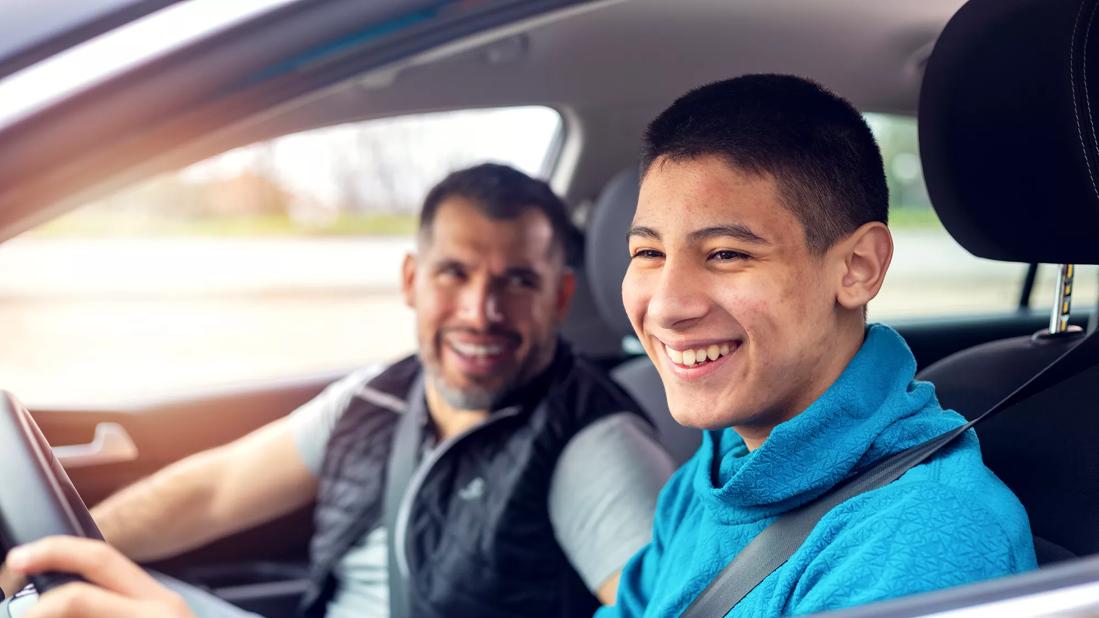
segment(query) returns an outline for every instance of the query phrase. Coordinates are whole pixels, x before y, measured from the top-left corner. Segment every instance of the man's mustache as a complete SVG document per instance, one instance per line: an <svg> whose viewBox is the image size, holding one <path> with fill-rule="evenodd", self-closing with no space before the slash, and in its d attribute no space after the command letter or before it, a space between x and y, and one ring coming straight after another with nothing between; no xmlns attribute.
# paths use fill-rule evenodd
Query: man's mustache
<svg viewBox="0 0 1099 618"><path fill-rule="evenodd" d="M459 327L445 327L440 330L440 337L445 337L452 334L459 334L477 337L490 337L506 339L509 343L518 344L521 340L521 336L515 331L504 328L490 328L486 330L467 327Z"/></svg>

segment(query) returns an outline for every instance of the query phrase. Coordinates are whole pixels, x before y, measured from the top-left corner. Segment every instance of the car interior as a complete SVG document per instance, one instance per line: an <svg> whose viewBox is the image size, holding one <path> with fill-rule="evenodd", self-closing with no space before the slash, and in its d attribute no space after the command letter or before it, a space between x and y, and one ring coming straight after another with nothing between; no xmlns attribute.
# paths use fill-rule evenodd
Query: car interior
<svg viewBox="0 0 1099 618"><path fill-rule="evenodd" d="M935 208L955 239L975 255L1004 260L1072 265L1099 262L1099 251L1090 232L1099 221L1094 205L1095 127L1087 71L1087 30L1079 12L1060 4L1022 3L1012 7L995 3L973 3L961 8L941 37L924 76L919 113L925 177ZM1095 401L1096 367L1092 365L1067 381L1000 414L978 429L986 464L1020 497L1028 512L1040 564L1099 552L1099 540L1092 516L1099 502L1093 483L1099 464L1090 445L1099 429L1088 403ZM942 403L973 418L1086 338L1085 331L1062 329L1051 323L1051 328L1036 334L996 340L960 351L925 368L919 376L935 384ZM1071 269L1066 269L1056 293L1072 295ZM1061 319L1064 301L1054 308L1054 321ZM1012 122L1012 118L1028 118L1026 123ZM1001 173L1014 180L1003 184ZM990 164L1000 169L991 175Z"/></svg>
<svg viewBox="0 0 1099 618"><path fill-rule="evenodd" d="M547 178L571 206L584 236L577 297L563 329L565 338L604 367L644 406L672 457L682 463L697 449L700 432L677 425L668 412L658 374L632 337L619 292L627 262L626 233L638 195L638 141L646 123L679 95L700 84L745 73L778 72L808 76L852 101L861 111L917 118L923 174L935 213L954 241L976 257L1017 263L1017 284L1009 309L888 319L911 346L922 378L934 383L943 405L975 419L1094 331L1097 297L1072 296L1074 265L1098 264L1099 142L1087 61L1099 48L1089 37L1099 1L1045 0L781 3L762 0L538 1L285 3L131 68L0 128L0 238L10 239L90 200L241 146L316 128L428 112L540 105L559 111L563 126L547 166ZM1099 425L1088 404L1097 398L1095 366L982 422L977 429L986 463L1019 497L1028 511L1042 570L1025 579L962 589L931 599L854 610L847 615L919 615L1098 581L1099 514ZM228 385L109 406L29 405L31 417L61 456L72 484L88 506L178 459L237 438L296 409L354 367L333 371ZM268 618L293 615L304 590L312 509L306 509L151 567L187 581ZM106 13L73 43L124 22L128 8ZM40 47L16 64L0 64L0 78L55 50ZM1039 286L1038 269L1057 272L1055 286Z"/></svg>

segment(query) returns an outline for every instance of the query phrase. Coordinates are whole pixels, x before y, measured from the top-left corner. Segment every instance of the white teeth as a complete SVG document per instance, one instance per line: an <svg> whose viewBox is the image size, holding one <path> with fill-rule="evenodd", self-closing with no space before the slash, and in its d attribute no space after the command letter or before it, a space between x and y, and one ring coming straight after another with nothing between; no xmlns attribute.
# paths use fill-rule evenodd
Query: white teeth
<svg viewBox="0 0 1099 618"><path fill-rule="evenodd" d="M672 361L678 364L683 362L683 354L679 351L669 347L665 347L667 352Z"/></svg>
<svg viewBox="0 0 1099 618"><path fill-rule="evenodd" d="M455 341L450 343L454 349L464 356L479 357L483 357L495 355L501 353L501 347L496 345L483 346L469 343Z"/></svg>
<svg viewBox="0 0 1099 618"><path fill-rule="evenodd" d="M724 343L720 344L712 344L704 348L684 350L680 351L667 346L663 346L668 356L674 363L690 367L699 364L709 361L715 361L719 358L728 354L735 349L730 343Z"/></svg>

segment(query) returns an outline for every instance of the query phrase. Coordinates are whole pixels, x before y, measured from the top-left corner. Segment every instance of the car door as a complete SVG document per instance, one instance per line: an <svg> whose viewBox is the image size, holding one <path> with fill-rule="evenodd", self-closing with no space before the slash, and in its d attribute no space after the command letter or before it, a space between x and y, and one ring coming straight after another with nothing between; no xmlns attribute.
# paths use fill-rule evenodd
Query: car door
<svg viewBox="0 0 1099 618"><path fill-rule="evenodd" d="M51 444L60 447L68 474L86 503L92 506L114 492L153 473L175 460L225 443L286 414L321 391L336 375L318 375L206 392L117 407L65 408L37 407L31 413ZM312 529L311 509L307 507L239 535L150 566L206 588L239 605L269 617L290 615L305 584L307 545ZM119 441L127 441L134 447L128 451L119 447Z"/></svg>

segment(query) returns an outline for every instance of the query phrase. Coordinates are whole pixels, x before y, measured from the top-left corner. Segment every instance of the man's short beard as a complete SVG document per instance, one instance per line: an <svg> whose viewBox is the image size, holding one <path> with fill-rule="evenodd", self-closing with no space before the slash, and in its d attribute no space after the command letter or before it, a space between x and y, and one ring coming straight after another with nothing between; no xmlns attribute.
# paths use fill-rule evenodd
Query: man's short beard
<svg viewBox="0 0 1099 618"><path fill-rule="evenodd" d="M477 387L472 387L461 389L451 387L440 373L429 369L428 373L436 391L450 407L460 410L490 410L500 393Z"/></svg>
<svg viewBox="0 0 1099 618"><path fill-rule="evenodd" d="M491 411L496 404L520 389L539 372L549 365L556 347L556 339L552 339L545 345L535 345L515 374L495 388L473 385L462 388L458 388L448 383L440 366L441 362L437 356L425 357L421 358L423 368L435 391L448 405L457 410L478 411Z"/></svg>

